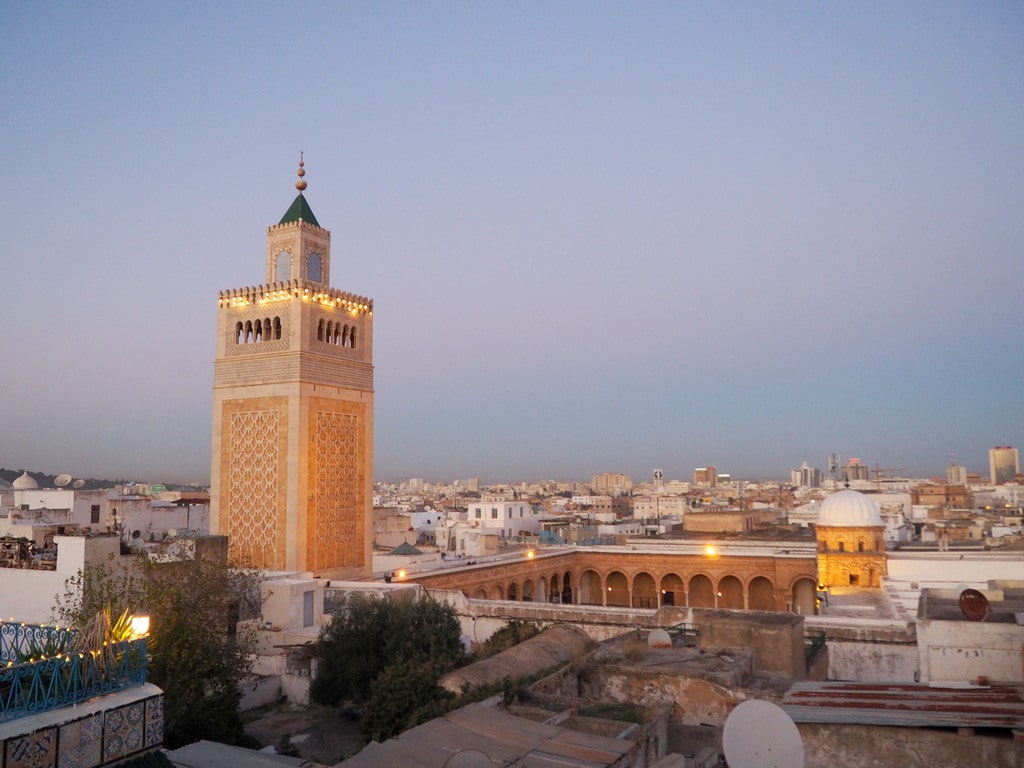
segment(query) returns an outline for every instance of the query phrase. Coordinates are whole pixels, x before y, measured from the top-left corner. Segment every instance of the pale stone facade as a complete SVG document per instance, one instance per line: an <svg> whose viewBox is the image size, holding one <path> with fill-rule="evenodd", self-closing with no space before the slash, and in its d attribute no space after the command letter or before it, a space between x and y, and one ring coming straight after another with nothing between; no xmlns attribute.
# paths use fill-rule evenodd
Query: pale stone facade
<svg viewBox="0 0 1024 768"><path fill-rule="evenodd" d="M280 223L268 228L265 285L224 291L219 295L214 383L210 532L229 536L231 560L262 569L311 571L328 578L356 578L370 576L372 537L373 421L372 300L330 287L330 232L318 225L302 194L306 183L299 181L299 195Z"/></svg>

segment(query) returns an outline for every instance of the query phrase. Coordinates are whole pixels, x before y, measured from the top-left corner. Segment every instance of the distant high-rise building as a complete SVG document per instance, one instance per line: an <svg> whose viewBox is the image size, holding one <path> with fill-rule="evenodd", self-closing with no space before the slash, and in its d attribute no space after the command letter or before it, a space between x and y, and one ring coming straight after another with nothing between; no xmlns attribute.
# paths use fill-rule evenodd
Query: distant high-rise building
<svg viewBox="0 0 1024 768"><path fill-rule="evenodd" d="M211 489L211 532L228 536L231 560L264 569L307 571L328 577L355 578L370 576L372 539L373 427L372 300L330 287L330 233L319 224L303 194L305 170L299 162L297 196L278 224L268 227L264 284L220 292L218 303L213 398Z"/></svg>
<svg viewBox="0 0 1024 768"><path fill-rule="evenodd" d="M947 485L958 485L965 486L968 484L967 475L967 468L964 466L948 465L946 472L946 479Z"/></svg>
<svg viewBox="0 0 1024 768"><path fill-rule="evenodd" d="M695 468L693 475L693 485L707 487L716 487L718 483L718 479L717 468L713 466Z"/></svg>
<svg viewBox="0 0 1024 768"><path fill-rule="evenodd" d="M859 458L850 458L842 468L843 478L847 481L857 481L862 480L866 481L871 479L871 474L869 466L861 462Z"/></svg>
<svg viewBox="0 0 1024 768"><path fill-rule="evenodd" d="M791 480L792 484L798 487L811 488L820 488L823 480L823 472L818 469L810 467L805 460L800 468L791 470Z"/></svg>
<svg viewBox="0 0 1024 768"><path fill-rule="evenodd" d="M619 473L603 473L592 476L591 487L594 492L600 494L614 495L629 491L633 486L631 478L627 475Z"/></svg>
<svg viewBox="0 0 1024 768"><path fill-rule="evenodd" d="M997 446L989 450L991 484L1002 484L1012 481L1019 472L1019 457L1018 450L1009 446Z"/></svg>

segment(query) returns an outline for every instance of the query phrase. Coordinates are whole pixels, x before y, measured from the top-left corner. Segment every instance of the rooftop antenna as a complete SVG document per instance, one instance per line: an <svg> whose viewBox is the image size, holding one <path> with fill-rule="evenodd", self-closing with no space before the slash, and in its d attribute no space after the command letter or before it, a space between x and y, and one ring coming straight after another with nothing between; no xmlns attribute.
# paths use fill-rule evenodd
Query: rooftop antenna
<svg viewBox="0 0 1024 768"><path fill-rule="evenodd" d="M832 481L833 489L837 487L838 474L840 469L840 456L836 452L830 455L829 464L829 468Z"/></svg>

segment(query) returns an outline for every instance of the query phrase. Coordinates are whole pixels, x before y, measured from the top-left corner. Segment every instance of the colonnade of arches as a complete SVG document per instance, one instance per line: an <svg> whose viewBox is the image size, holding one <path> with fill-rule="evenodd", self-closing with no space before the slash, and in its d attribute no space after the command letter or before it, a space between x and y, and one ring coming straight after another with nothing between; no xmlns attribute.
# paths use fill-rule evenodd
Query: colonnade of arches
<svg viewBox="0 0 1024 768"><path fill-rule="evenodd" d="M687 580L675 573L668 573L658 578L644 570L630 577L622 571L613 570L603 575L594 569L584 569L575 582L571 571L527 578L477 588L472 597L485 599L561 603L618 607L651 608L671 606L772 611L783 610L812 615L815 609L816 581L808 576L798 577L790 584L778 585L766 576L755 576L745 580L731 574L714 576L703 573L692 574Z"/></svg>
<svg viewBox="0 0 1024 768"><path fill-rule="evenodd" d="M242 322L240 321L235 324L235 340L237 344L257 343L263 341L277 340L282 338L282 326L280 317L259 319Z"/></svg>
<svg viewBox="0 0 1024 768"><path fill-rule="evenodd" d="M332 321L327 321L320 319L317 326L317 340L344 347L356 348L356 327Z"/></svg>

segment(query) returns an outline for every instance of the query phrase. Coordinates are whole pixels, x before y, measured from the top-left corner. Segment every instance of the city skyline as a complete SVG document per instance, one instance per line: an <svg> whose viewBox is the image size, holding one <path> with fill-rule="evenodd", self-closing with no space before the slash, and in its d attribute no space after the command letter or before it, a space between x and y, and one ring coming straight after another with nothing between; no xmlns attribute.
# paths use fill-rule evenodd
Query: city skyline
<svg viewBox="0 0 1024 768"><path fill-rule="evenodd" d="M1024 8L997 4L836 7L565 4L320 7L224 3L209 9L113 6L97 9L57 3L5 9L1 176L7 191L0 224L12 237L6 260L14 288L1 303L6 369L0 466L176 482L209 481L216 291L263 282L264 236L289 205L299 149L305 150L309 205L333 236L332 285L375 300L376 478L584 479L607 470L646 480L654 466L681 480L705 464L742 478L784 478L804 461L825 470L832 452L922 476L941 475L951 458L984 476L990 447L1022 443L1024 359L1019 353L1022 235Z"/></svg>

